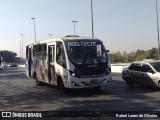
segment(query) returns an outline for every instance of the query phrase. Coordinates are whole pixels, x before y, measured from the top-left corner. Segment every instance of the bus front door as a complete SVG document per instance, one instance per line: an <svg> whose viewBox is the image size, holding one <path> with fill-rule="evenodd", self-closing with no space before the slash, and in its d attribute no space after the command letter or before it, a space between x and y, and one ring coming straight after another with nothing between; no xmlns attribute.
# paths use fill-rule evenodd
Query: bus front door
<svg viewBox="0 0 160 120"><path fill-rule="evenodd" d="M55 46L54 45L50 45L49 47L48 45L48 79L49 83L53 84L54 86L55 82Z"/></svg>

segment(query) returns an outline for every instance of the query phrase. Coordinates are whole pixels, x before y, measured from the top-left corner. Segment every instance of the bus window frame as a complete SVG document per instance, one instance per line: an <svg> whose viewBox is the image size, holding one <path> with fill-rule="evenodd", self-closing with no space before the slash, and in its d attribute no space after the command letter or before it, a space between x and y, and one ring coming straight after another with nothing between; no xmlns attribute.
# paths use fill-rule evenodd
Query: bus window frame
<svg viewBox="0 0 160 120"><path fill-rule="evenodd" d="M65 53L65 48L64 48L65 47L61 41L57 41L57 45L56 45L56 62L57 62L57 64L59 64L61 66L65 68L67 68L67 62L66 62L66 53ZM60 58L60 59L59 58ZM59 60L58 59L59 59Z"/></svg>

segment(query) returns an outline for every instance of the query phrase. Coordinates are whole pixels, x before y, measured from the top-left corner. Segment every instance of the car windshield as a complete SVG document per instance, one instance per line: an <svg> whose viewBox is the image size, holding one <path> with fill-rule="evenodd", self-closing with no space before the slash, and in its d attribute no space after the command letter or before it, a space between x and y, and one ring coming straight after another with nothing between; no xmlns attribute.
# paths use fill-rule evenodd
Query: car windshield
<svg viewBox="0 0 160 120"><path fill-rule="evenodd" d="M66 46L69 58L72 63L77 64L93 64L104 63L108 62L108 58L107 53L104 47L102 42L98 40L77 40L73 41L74 40L70 41L66 41Z"/></svg>
<svg viewBox="0 0 160 120"><path fill-rule="evenodd" d="M157 72L160 72L160 62L153 62L155 63L150 63L154 68Z"/></svg>

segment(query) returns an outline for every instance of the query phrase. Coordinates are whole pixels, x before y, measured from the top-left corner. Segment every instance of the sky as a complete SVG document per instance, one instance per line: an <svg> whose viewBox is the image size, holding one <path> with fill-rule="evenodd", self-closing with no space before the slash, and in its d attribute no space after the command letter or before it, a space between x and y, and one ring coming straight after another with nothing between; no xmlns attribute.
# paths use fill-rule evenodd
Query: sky
<svg viewBox="0 0 160 120"><path fill-rule="evenodd" d="M92 37L91 20L91 0L0 0L0 50L7 50L15 52L20 57L20 41L22 41L22 33L23 35L23 56L25 56L25 46L35 41L34 34L34 21L30 18L35 18L35 22L36 30L37 41L49 39L49 35L47 34L52 34L52 38L62 37L66 35L74 34L74 27L73 20L77 21L75 24L75 31L78 35ZM94 34L95 38L102 40L106 48L112 51L122 51L133 52L139 49L144 50L150 50L153 46L157 48L158 44L157 26L156 5L156 0L93 0L93 7L94 29ZM159 23L160 25L160 0L158 0Z"/></svg>

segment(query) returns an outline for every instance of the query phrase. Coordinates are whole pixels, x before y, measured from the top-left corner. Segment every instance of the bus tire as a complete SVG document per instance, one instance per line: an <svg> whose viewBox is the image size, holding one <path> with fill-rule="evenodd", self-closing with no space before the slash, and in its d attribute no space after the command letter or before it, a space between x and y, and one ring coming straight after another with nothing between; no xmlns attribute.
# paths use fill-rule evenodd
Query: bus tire
<svg viewBox="0 0 160 120"><path fill-rule="evenodd" d="M43 82L39 81L37 77L38 76L35 76L36 82L36 86L42 86L43 84Z"/></svg>
<svg viewBox="0 0 160 120"><path fill-rule="evenodd" d="M62 78L59 77L58 80L58 89L63 92L67 92L67 88L64 87L64 83L62 79Z"/></svg>
<svg viewBox="0 0 160 120"><path fill-rule="evenodd" d="M29 77L31 77L31 70L29 68Z"/></svg>

